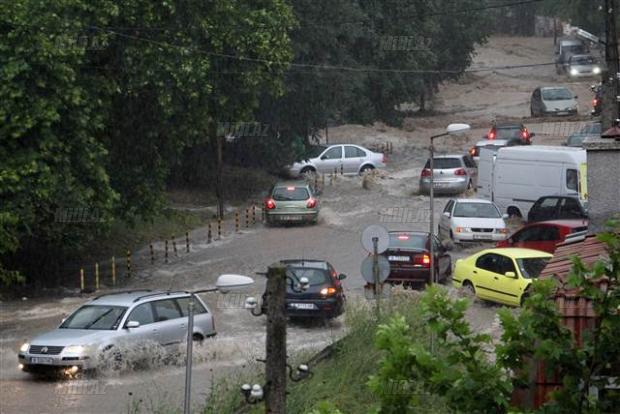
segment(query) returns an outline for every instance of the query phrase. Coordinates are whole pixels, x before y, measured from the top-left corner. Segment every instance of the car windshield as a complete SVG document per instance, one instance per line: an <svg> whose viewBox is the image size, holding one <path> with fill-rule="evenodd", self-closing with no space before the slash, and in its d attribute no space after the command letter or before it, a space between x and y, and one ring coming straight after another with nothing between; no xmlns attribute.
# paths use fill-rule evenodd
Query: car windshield
<svg viewBox="0 0 620 414"><path fill-rule="evenodd" d="M585 48L583 45L579 44L574 44L576 45L566 45L562 48L564 53L577 54L585 52Z"/></svg>
<svg viewBox="0 0 620 414"><path fill-rule="evenodd" d="M578 134L580 135L576 135L570 136L567 140L567 146L576 147L581 147L584 140L585 140L586 136L587 135Z"/></svg>
<svg viewBox="0 0 620 414"><path fill-rule="evenodd" d="M316 158L328 147L320 145L316 145L318 146L313 146L309 147L305 154L304 154L306 158Z"/></svg>
<svg viewBox="0 0 620 414"><path fill-rule="evenodd" d="M582 65L592 64L595 63L595 59L593 57L589 56L573 56L570 61L571 64Z"/></svg>
<svg viewBox="0 0 620 414"><path fill-rule="evenodd" d="M324 284L329 281L329 276L327 271L325 270L313 268L301 268L297 267L293 268L289 267L288 271L290 272L292 278L299 280L303 277L307 278L310 286L315 286Z"/></svg>
<svg viewBox="0 0 620 414"><path fill-rule="evenodd" d="M433 164L434 169L450 169L461 168L461 161L457 158L433 158ZM430 160L427 160L424 168L430 168Z"/></svg>
<svg viewBox="0 0 620 414"><path fill-rule="evenodd" d="M559 100L568 100L573 99L573 94L568 89L564 88L557 88L553 89L546 89L542 91L542 95L543 99L548 101Z"/></svg>
<svg viewBox="0 0 620 414"><path fill-rule="evenodd" d="M497 136L496 137L497 139L501 139L520 138L521 134L521 128L517 127L504 127L502 128L497 128L496 131Z"/></svg>
<svg viewBox="0 0 620 414"><path fill-rule="evenodd" d="M116 306L94 305L85 305L80 308L65 320L60 327L62 329L79 329L102 330L115 330L127 309L126 307Z"/></svg>
<svg viewBox="0 0 620 414"><path fill-rule="evenodd" d="M497 208L492 204L487 203L465 202L458 202L454 210L454 217L483 218L500 218L501 216Z"/></svg>
<svg viewBox="0 0 620 414"><path fill-rule="evenodd" d="M309 194L306 188L302 187L290 186L284 187L277 187L273 190L272 197L275 201L300 201L309 199Z"/></svg>
<svg viewBox="0 0 620 414"><path fill-rule="evenodd" d="M519 268L522 276L527 279L537 278L545 267L550 258L517 258L516 261Z"/></svg>
<svg viewBox="0 0 620 414"><path fill-rule="evenodd" d="M389 233L389 248L394 249L425 249L426 247L427 236L422 234L400 233Z"/></svg>
<svg viewBox="0 0 620 414"><path fill-rule="evenodd" d="M595 122L584 126L580 132L586 134L599 134L602 132L601 123L599 122Z"/></svg>

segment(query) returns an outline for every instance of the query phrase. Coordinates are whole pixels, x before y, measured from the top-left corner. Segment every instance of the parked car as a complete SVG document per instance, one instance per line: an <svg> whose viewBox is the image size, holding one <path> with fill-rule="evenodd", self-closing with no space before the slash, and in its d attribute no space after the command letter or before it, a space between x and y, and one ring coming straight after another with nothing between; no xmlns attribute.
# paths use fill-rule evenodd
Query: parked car
<svg viewBox="0 0 620 414"><path fill-rule="evenodd" d="M537 87L534 91L531 97L531 117L554 115L562 116L565 115L574 115L578 113L578 108L577 97L572 91L565 87Z"/></svg>
<svg viewBox="0 0 620 414"><path fill-rule="evenodd" d="M583 127L580 131L574 133L569 136L564 144L565 146L574 147L582 147L584 140L590 137L600 137L602 130L600 122L591 122Z"/></svg>
<svg viewBox="0 0 620 414"><path fill-rule="evenodd" d="M526 145L522 139L518 138L512 138L508 139L494 139L492 140L488 139L482 140L477 142L476 145L469 150L469 153L477 164L479 160L480 151L482 148L489 149L495 153L500 149L498 148L520 145Z"/></svg>
<svg viewBox="0 0 620 414"><path fill-rule="evenodd" d="M440 155L433 158L433 167L434 193L447 193L458 194L470 189L475 189L478 175L476 163L470 155ZM419 188L421 193L430 193L430 177L431 173L430 166L430 159L428 159L421 173Z"/></svg>
<svg viewBox="0 0 620 414"><path fill-rule="evenodd" d="M462 287L478 298L503 304L515 306L520 306L527 296L532 280L538 277L552 256L551 254L537 250L518 248L496 248L481 251L464 259L457 259L452 279L454 286L458 288Z"/></svg>
<svg viewBox="0 0 620 414"><path fill-rule="evenodd" d="M498 241L503 240L508 236L508 231L504 219L507 215L502 216L497 206L493 203L487 200L462 198L449 200L444 209L439 222L438 231L439 236L445 238L449 238L456 242L475 241Z"/></svg>
<svg viewBox="0 0 620 414"><path fill-rule="evenodd" d="M588 215L584 207L578 197L570 196L545 196L538 199L529 211L527 218L529 222L535 222L551 220L572 219L587 219Z"/></svg>
<svg viewBox="0 0 620 414"><path fill-rule="evenodd" d="M568 196L578 196L585 204L587 197L586 190L586 150L575 148L530 145L500 148L495 155L491 151L481 150L479 162L479 180L478 195L482 198L495 202L502 212L518 217L526 217L530 209L538 198L552 194Z"/></svg>
<svg viewBox="0 0 620 414"><path fill-rule="evenodd" d="M561 74L567 71L568 65L569 60L571 56L576 55L582 55L588 53L587 46L581 40L577 39L567 38L569 39L561 39L557 44L556 52L557 57L556 62L556 70L557 74Z"/></svg>
<svg viewBox="0 0 620 414"><path fill-rule="evenodd" d="M81 306L62 322L59 327L49 332L36 336L21 346L18 355L18 362L23 371L33 373L42 373L52 371L63 371L67 374L74 374L80 371L96 368L102 364L118 364L128 356L123 353L130 348L132 355L149 344L154 344L168 348L179 345L187 338L188 306L191 296L194 300L194 317L193 336L196 341L216 334L213 316L204 302L198 296L188 292L173 292L140 290L114 293L99 296Z"/></svg>
<svg viewBox="0 0 620 414"><path fill-rule="evenodd" d="M430 238L428 232L412 231L389 231L389 247L383 254L388 260L390 264L390 273L385 283L402 284L406 287L422 287L430 282ZM436 281L446 281L452 271L451 257L448 253L448 248L440 242L437 236L433 235L432 240L434 244L434 258Z"/></svg>
<svg viewBox="0 0 620 414"><path fill-rule="evenodd" d="M264 208L265 220L268 225L273 225L277 223L307 223L316 224L318 220L320 208L320 202L309 184L303 181L297 181L293 182L280 182L274 185L269 192L267 197L264 202Z"/></svg>
<svg viewBox="0 0 620 414"><path fill-rule="evenodd" d="M521 123L495 123L491 128L489 132L484 136L485 139L492 140L501 139L510 140L516 138L522 140L524 144L531 144L531 139L535 134L529 132L527 128Z"/></svg>
<svg viewBox="0 0 620 414"><path fill-rule="evenodd" d="M591 86L591 89L595 96L592 101L592 105L591 116L598 116L602 113L603 91L602 85L599 81L599 83Z"/></svg>
<svg viewBox="0 0 620 414"><path fill-rule="evenodd" d="M289 172L291 176L296 177L310 173L332 173L336 170L339 174L342 171L344 175L355 175L370 171L374 169L384 168L387 161L386 155L382 153L377 153L360 146L351 144L335 144L327 146L321 145L313 147L304 160L299 160L289 167Z"/></svg>
<svg viewBox="0 0 620 414"><path fill-rule="evenodd" d="M533 249L543 251L552 254L554 253L558 244L563 243L574 238L583 236L587 233L588 225L587 220L551 220L528 224L522 227L507 239L496 244L496 247L513 247Z"/></svg>
<svg viewBox="0 0 620 414"><path fill-rule="evenodd" d="M324 260L298 259L288 259L279 261L287 267L287 275L290 280L299 280L304 277L308 279L309 285L306 290L302 290L298 284L292 283L287 283L286 302L286 312L289 317L315 318L332 319L344 313L345 295L341 281L347 277L343 274L338 274L333 266L328 262ZM264 314L267 310L268 295L264 292L261 305Z"/></svg>
<svg viewBox="0 0 620 414"><path fill-rule="evenodd" d="M601 74L601 67L597 61L592 55L588 54L580 54L578 55L571 55L569 58L567 71L571 78L584 77L589 77L596 76Z"/></svg>

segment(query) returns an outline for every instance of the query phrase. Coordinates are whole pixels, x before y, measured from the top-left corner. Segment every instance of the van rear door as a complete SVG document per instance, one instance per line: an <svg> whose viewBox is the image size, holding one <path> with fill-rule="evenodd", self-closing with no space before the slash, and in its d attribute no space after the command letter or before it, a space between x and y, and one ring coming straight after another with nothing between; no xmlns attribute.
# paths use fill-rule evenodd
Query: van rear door
<svg viewBox="0 0 620 414"><path fill-rule="evenodd" d="M489 149L482 147L480 150L480 154L478 162L478 180L477 184L478 194L481 198L487 199L493 201L493 193L494 171L495 152Z"/></svg>

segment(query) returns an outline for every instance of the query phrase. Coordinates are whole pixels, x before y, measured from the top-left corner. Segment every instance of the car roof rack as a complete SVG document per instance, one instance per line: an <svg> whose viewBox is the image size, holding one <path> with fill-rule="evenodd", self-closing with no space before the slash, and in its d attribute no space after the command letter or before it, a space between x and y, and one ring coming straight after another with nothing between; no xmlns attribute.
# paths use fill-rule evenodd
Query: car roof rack
<svg viewBox="0 0 620 414"><path fill-rule="evenodd" d="M127 290L111 292L102 294L97 296L93 299L91 300L96 300L103 297L108 296L121 294L125 294L139 292L152 292L152 290L150 289L130 289L132 290Z"/></svg>
<svg viewBox="0 0 620 414"><path fill-rule="evenodd" d="M133 301L133 303L137 302L145 298L154 296L167 295L185 293L192 294L190 293L192 292L179 290L180 291L162 291L148 294L136 297Z"/></svg>

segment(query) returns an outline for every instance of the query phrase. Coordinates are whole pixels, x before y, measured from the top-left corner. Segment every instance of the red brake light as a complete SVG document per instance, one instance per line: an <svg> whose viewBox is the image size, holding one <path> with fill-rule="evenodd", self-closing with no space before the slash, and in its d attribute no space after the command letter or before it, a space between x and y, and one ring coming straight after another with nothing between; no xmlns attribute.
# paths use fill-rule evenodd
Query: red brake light
<svg viewBox="0 0 620 414"><path fill-rule="evenodd" d="M527 139L529 135L527 130L524 130L522 133L522 137L525 139Z"/></svg>
<svg viewBox="0 0 620 414"><path fill-rule="evenodd" d="M598 101L597 99L593 99L592 104L594 106L596 106L598 102Z"/></svg>
<svg viewBox="0 0 620 414"><path fill-rule="evenodd" d="M293 186L288 186L287 189L287 191L294 191L295 189L295 187Z"/></svg>
<svg viewBox="0 0 620 414"><path fill-rule="evenodd" d="M463 176L467 175L467 174L465 170L466 169L460 168L455 171L454 172L455 175L459 176Z"/></svg>
<svg viewBox="0 0 620 414"><path fill-rule="evenodd" d="M492 140L495 139L496 135L496 134L495 130L491 130L488 135L488 139Z"/></svg>
<svg viewBox="0 0 620 414"><path fill-rule="evenodd" d="M427 254L419 254L415 256L413 261L414 265L416 265L424 267L430 267L430 256Z"/></svg>
<svg viewBox="0 0 620 414"><path fill-rule="evenodd" d="M276 205L274 200L272 199L268 199L265 203L266 210L267 209L275 209Z"/></svg>
<svg viewBox="0 0 620 414"><path fill-rule="evenodd" d="M409 240L409 236L407 235L399 235L398 238L400 240Z"/></svg>
<svg viewBox="0 0 620 414"><path fill-rule="evenodd" d="M471 156L476 156L477 154L476 147L472 147L469 151L469 152Z"/></svg>
<svg viewBox="0 0 620 414"><path fill-rule="evenodd" d="M430 177L431 173L431 170L427 168L426 168L422 170L421 175L423 177Z"/></svg>
<svg viewBox="0 0 620 414"><path fill-rule="evenodd" d="M327 287L329 288L324 288L320 290L321 295L326 296L330 296L336 294L336 289L333 287Z"/></svg>
<svg viewBox="0 0 620 414"><path fill-rule="evenodd" d="M306 208L315 208L317 204L317 200L313 198L310 198L307 202L306 206L308 207Z"/></svg>

